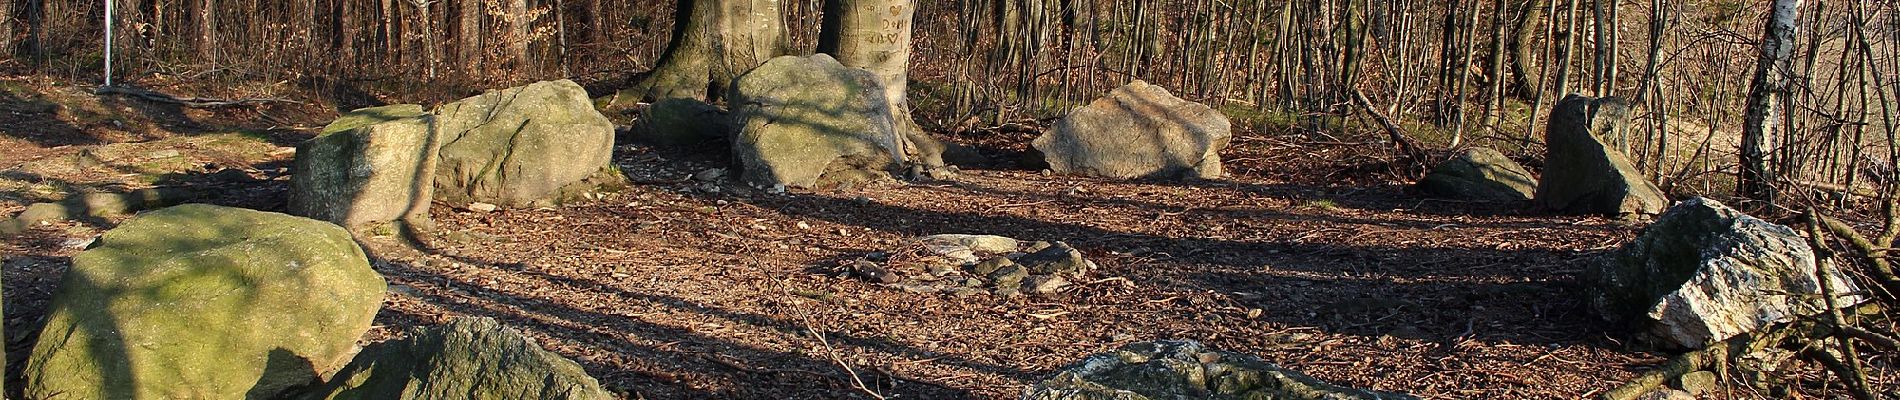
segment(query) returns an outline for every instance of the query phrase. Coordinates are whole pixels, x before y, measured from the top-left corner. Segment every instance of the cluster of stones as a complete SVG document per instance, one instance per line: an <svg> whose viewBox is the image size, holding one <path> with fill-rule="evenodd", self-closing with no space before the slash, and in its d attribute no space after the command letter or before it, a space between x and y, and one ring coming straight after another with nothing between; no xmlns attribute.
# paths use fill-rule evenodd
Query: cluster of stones
<svg viewBox="0 0 1900 400"><path fill-rule="evenodd" d="M293 214L329 221L353 230L384 222L403 222L426 227L428 207L435 202L466 208L517 208L546 206L585 197L600 189L624 183L624 177L610 164L615 130L611 122L594 109L583 88L571 81L559 80L488 92L426 110L420 105L396 105L361 109L346 113L297 149L288 210Z"/></svg>
<svg viewBox="0 0 1900 400"><path fill-rule="evenodd" d="M1655 215L1670 205L1667 197L1635 168L1626 155L1628 115L1628 102L1616 97L1593 98L1572 94L1555 105L1547 127L1547 151L1542 178L1535 178L1528 170L1494 149L1472 148L1439 165L1415 186L1417 191L1428 196L1471 201L1510 203L1532 202L1539 209L1558 213L1582 215L1640 216Z"/></svg>
<svg viewBox="0 0 1900 400"><path fill-rule="evenodd" d="M1192 341L1155 341L1129 344L1115 350L1090 356L1027 388L1020 399L1027 400L1161 400L1184 399L1237 400L1252 399L1319 400L1383 400L1416 399L1407 395L1336 386L1294 371L1285 369L1250 355L1212 350Z"/></svg>
<svg viewBox="0 0 1900 400"><path fill-rule="evenodd" d="M1013 238L989 235L944 234L918 238L915 242L923 256L913 260L893 261L889 253L874 253L853 261L849 265L852 273L865 280L890 285L915 293L948 293L960 295L991 294L1002 296L1054 293L1084 277L1097 267L1077 250L1063 242L1036 242L1025 244Z"/></svg>

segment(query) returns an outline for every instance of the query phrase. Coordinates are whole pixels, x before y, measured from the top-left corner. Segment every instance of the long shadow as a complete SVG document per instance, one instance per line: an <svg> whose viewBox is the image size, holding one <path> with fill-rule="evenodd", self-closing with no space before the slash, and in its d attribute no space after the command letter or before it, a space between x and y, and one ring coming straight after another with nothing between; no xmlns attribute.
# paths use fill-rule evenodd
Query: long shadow
<svg viewBox="0 0 1900 400"><path fill-rule="evenodd" d="M1237 301L1279 311L1264 318L1289 325L1322 327L1340 333L1367 336L1390 335L1438 341L1461 335L1479 319L1520 329L1486 330L1483 337L1517 342L1603 345L1594 338L1606 328L1588 317L1571 277L1591 255L1552 250L1502 251L1488 248L1423 245L1416 247L1352 246L1264 240L1256 241L1164 236L1146 233L1116 231L1080 224L1044 221L1008 215L975 215L811 196L752 200L758 205L798 218L810 218L911 236L945 233L988 233L1027 239L1065 240L1097 258L1108 272L1174 292L1230 292ZM1148 248L1161 256L1112 256L1109 251Z"/></svg>
<svg viewBox="0 0 1900 400"><path fill-rule="evenodd" d="M727 397L746 398L835 398L841 393L852 393L847 379L830 361L809 356L764 349L702 334L686 329L642 322L634 318L575 308L544 297L513 294L397 262L381 261L376 264L389 276L441 285L445 284L508 308L485 305L427 293L412 294L428 303L462 314L489 316L516 326L525 326L566 341L595 345L654 364L668 366L672 371L636 371L641 377L661 387L676 388L674 393L641 393L640 397L699 398ZM515 264L513 269L474 260L463 260L472 265L533 277L571 290L613 294L628 299L769 328L794 335L802 334L802 325L765 316L701 306L680 298L636 293L595 282L533 271ZM924 398L968 398L976 396L966 391L928 382L905 379L913 384L896 387L896 395ZM713 375L740 375L732 380L744 385L728 385L725 392L708 393L679 378L674 372L703 373ZM880 350L902 346L828 331L825 336L838 343ZM639 344L627 339L596 333L575 326L626 333L653 340L677 343L666 348ZM786 368L747 370L712 360L719 357L733 357L747 363L773 363ZM619 373L611 366L588 360L577 360L592 373ZM824 378L824 387L816 387L807 380L812 374ZM908 354L915 356L923 353L912 350Z"/></svg>

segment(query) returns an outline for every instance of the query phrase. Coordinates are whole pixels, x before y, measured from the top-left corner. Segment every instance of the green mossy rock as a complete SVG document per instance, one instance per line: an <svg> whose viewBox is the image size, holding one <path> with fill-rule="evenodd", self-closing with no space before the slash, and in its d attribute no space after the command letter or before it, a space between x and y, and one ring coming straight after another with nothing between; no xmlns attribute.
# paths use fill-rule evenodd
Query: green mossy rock
<svg viewBox="0 0 1900 400"><path fill-rule="evenodd" d="M611 122L594 108L582 87L569 80L557 80L489 92L437 107L434 114L441 145L434 181L436 199L457 207L477 202L515 208L552 205L558 203L560 194L609 166L614 146L614 128Z"/></svg>
<svg viewBox="0 0 1900 400"><path fill-rule="evenodd" d="M1050 130L1033 141L1032 146L1041 153L1052 171L1058 173L1117 178L1187 178L1216 179L1223 175L1223 165L1218 153L1231 141L1231 123L1223 114L1207 106L1175 97L1163 88L1138 80L1119 88L1058 120Z"/></svg>
<svg viewBox="0 0 1900 400"><path fill-rule="evenodd" d="M1026 389L1023 400L1342 400L1415 399L1411 396L1335 386L1247 355L1209 350L1192 341L1155 341L1129 344L1117 350L1091 356Z"/></svg>
<svg viewBox="0 0 1900 400"><path fill-rule="evenodd" d="M608 400L616 397L606 391L576 363L542 349L516 331L505 327L491 318L457 318L442 326L412 329L406 338L370 345L329 383L304 398L312 400L596 400Z"/></svg>
<svg viewBox="0 0 1900 400"><path fill-rule="evenodd" d="M344 365L381 304L385 286L349 233L331 223L281 214L209 205L190 204L144 213L105 233L90 249L76 255L51 304L47 322L22 371L27 399L267 399L290 387L307 384Z"/></svg>
<svg viewBox="0 0 1900 400"><path fill-rule="evenodd" d="M1537 182L1528 170L1498 151L1487 148L1471 148L1462 152L1456 157L1441 164L1416 184L1417 192L1434 197L1461 200L1499 202L1520 202L1529 201L1535 193Z"/></svg>
<svg viewBox="0 0 1900 400"><path fill-rule="evenodd" d="M361 109L345 114L324 128L322 135L300 144L293 165L288 213L326 221L355 229L374 223L410 219L426 220L428 207L433 195L432 179L435 166L435 141L431 136L432 118L417 105L396 105Z"/></svg>
<svg viewBox="0 0 1900 400"><path fill-rule="evenodd" d="M1545 168L1534 195L1534 204L1545 210L1562 213L1584 215L1656 215L1671 204L1666 196L1637 170L1622 151L1604 142L1622 137L1628 122L1628 103L1617 97L1594 98L1573 94L1555 104L1547 128L1548 141Z"/></svg>
<svg viewBox="0 0 1900 400"><path fill-rule="evenodd" d="M903 140L877 77L865 70L846 67L823 53L806 56L782 56L771 60L734 80L730 103L735 105L734 120L739 126L733 145L734 154L742 168L741 179L749 184L764 188L783 187L807 188L890 178L899 168Z"/></svg>

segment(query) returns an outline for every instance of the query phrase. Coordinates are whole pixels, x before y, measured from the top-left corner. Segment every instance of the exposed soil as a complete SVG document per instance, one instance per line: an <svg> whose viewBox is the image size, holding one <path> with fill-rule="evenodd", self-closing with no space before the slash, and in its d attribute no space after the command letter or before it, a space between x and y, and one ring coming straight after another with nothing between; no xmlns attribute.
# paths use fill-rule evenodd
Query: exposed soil
<svg viewBox="0 0 1900 400"><path fill-rule="evenodd" d="M1605 219L1516 215L1512 210L1410 197L1386 174L1385 146L1244 136L1227 152L1231 180L1201 182L1124 182L1053 176L1025 170L971 170L954 182L879 185L777 195L726 187L713 194L686 176L719 165L712 155L662 154L641 146L622 146L617 160L641 186L564 208L483 213L436 207L440 235L420 253L371 238L375 265L392 287L367 343L457 315L491 316L523 330L631 398L870 398L855 383L890 398L1013 398L1027 384L1081 357L1131 342L1164 339L1198 339L1217 349L1250 353L1331 382L1436 398L1579 398L1613 387L1660 363L1666 355L1631 348L1586 311L1573 278L1590 258L1634 237L1636 226ZM938 233L975 233L1071 243L1102 267L1091 278L1054 295L1015 297L911 293L840 274L837 264L869 252L902 248L907 238ZM8 345L13 377L70 255L115 220L50 224L4 242ZM237 167L257 180L217 181L212 170L182 174L174 181L206 186L207 202L281 211L286 154L264 151ZM40 140L1 129L8 143L2 173L14 173L21 154L58 153L82 144ZM0 197L0 211L14 212L33 196ZM111 177L77 176L39 178L91 182ZM287 133L268 141L295 143Z"/></svg>

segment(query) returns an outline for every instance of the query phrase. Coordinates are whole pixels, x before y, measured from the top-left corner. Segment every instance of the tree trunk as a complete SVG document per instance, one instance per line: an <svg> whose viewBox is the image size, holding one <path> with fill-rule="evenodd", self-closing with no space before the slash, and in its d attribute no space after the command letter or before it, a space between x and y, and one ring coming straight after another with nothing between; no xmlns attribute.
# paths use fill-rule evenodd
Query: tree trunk
<svg viewBox="0 0 1900 400"><path fill-rule="evenodd" d="M776 56L785 54L787 50L786 33L779 0L678 0L673 38L659 64L635 87L616 95L613 103L630 103L637 100L650 101L666 98L690 98L710 101L719 99L735 77Z"/></svg>
<svg viewBox="0 0 1900 400"><path fill-rule="evenodd" d="M456 39L457 55L461 69L471 77L475 76L482 62L482 32L481 28L482 16L485 12L483 4L485 0L462 0L457 3Z"/></svg>
<svg viewBox="0 0 1900 400"><path fill-rule="evenodd" d="M1738 195L1751 199L1774 204L1774 194L1772 177L1763 148L1769 135L1775 130L1778 111L1776 104L1788 89L1787 74L1791 73L1791 60L1794 50L1797 12L1803 0L1774 0L1763 34L1760 51L1746 104L1740 152L1741 171L1738 186Z"/></svg>
<svg viewBox="0 0 1900 400"><path fill-rule="evenodd" d="M14 1L10 0L0 0L0 59L10 59L15 52L14 30Z"/></svg>
<svg viewBox="0 0 1900 400"><path fill-rule="evenodd" d="M530 45L534 38L532 26L534 19L530 14L528 0L510 0L508 4L508 26L510 30L508 42L508 54L516 71L534 71L534 66L530 64Z"/></svg>
<svg viewBox="0 0 1900 400"><path fill-rule="evenodd" d="M914 156L926 168L935 168L944 165L941 159L941 144L925 136L912 118L907 97L909 59L915 9L912 0L830 0L825 3L824 16L817 51L830 54L845 66L862 68L879 77L884 89L883 95L894 115L905 145L904 155Z"/></svg>

